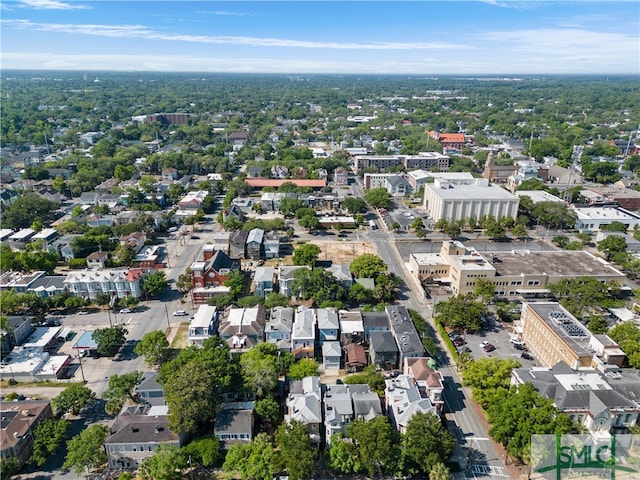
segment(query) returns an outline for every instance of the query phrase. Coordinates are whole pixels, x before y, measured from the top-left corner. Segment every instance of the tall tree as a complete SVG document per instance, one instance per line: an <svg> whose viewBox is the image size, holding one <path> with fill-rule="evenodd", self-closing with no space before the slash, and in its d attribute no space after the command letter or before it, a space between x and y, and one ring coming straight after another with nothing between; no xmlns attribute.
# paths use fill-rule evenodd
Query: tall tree
<svg viewBox="0 0 640 480"><path fill-rule="evenodd" d="M40 468L58 449L62 445L67 433L71 427L71 423L67 420L45 419L38 424L35 429L33 434L34 438L32 454L29 460L29 462Z"/></svg>
<svg viewBox="0 0 640 480"><path fill-rule="evenodd" d="M312 444L305 426L301 423L294 420L289 423L284 423L279 426L275 433L275 439L278 450L277 463L282 469L287 471L290 480L303 480L309 478L315 468L316 450Z"/></svg>
<svg viewBox="0 0 640 480"><path fill-rule="evenodd" d="M112 415L117 415L127 401L133 402L137 399L135 393L135 388L142 377L142 372L134 371L120 375L114 374L109 379L109 384L107 389L103 394L103 398L107 400L105 407L105 411Z"/></svg>
<svg viewBox="0 0 640 480"><path fill-rule="evenodd" d="M482 303L475 300L474 294L469 293L464 295L458 295L438 304L438 318L444 325L455 329L476 330L480 327L482 320L482 316L488 312L487 307Z"/></svg>
<svg viewBox="0 0 640 480"><path fill-rule="evenodd" d="M359 420L354 420L347 428L347 436L353 439L357 447L359 459L364 469L369 476L380 475L386 471L393 471L399 452L397 448L398 442L397 435L391 426L386 416L379 416L369 421Z"/></svg>
<svg viewBox="0 0 640 480"><path fill-rule="evenodd" d="M277 362L278 350L276 345L268 342L262 342L240 356L240 361L245 387L253 390L258 398L260 398L271 392L277 386L278 378L278 371Z"/></svg>
<svg viewBox="0 0 640 480"><path fill-rule="evenodd" d="M356 257L349 266L351 273L357 278L374 278L381 274L385 273L387 270L387 266L378 255L365 253Z"/></svg>
<svg viewBox="0 0 640 480"><path fill-rule="evenodd" d="M452 452L455 444L455 439L444 429L440 420L437 416L431 413L426 413L418 412L413 415L407 424L407 428L402 440L402 454L408 458L419 467L422 473L429 473L437 464L446 462L449 456Z"/></svg>
<svg viewBox="0 0 640 480"><path fill-rule="evenodd" d="M104 356L114 356L125 343L126 339L127 330L119 326L114 326L95 330L92 335L92 339L97 343L97 354Z"/></svg>
<svg viewBox="0 0 640 480"><path fill-rule="evenodd" d="M143 480L181 480L183 477L182 470L188 466L187 460L177 447L172 445L162 445L156 450L152 456L144 459L137 472Z"/></svg>
<svg viewBox="0 0 640 480"><path fill-rule="evenodd" d="M169 344L165 334L160 330L156 330L147 333L143 336L140 342L135 346L134 351L137 355L141 355L145 357L145 361L150 365L158 364L163 360L166 354Z"/></svg>
<svg viewBox="0 0 640 480"><path fill-rule="evenodd" d="M373 188L368 190L365 194L365 199L372 207L377 208L386 208L390 205L391 199L390 195L385 188Z"/></svg>
<svg viewBox="0 0 640 480"><path fill-rule="evenodd" d="M67 453L62 469L74 469L75 473L79 474L84 470L87 472L102 465L108 460L103 445L108 432L108 426L101 424L93 424L75 436L67 442Z"/></svg>
<svg viewBox="0 0 640 480"><path fill-rule="evenodd" d="M149 297L155 297L164 289L168 286L168 284L165 273L161 269L154 272L149 274L148 274L143 278L142 283L142 288Z"/></svg>
<svg viewBox="0 0 640 480"><path fill-rule="evenodd" d="M68 413L75 415L77 415L95 399L95 393L90 389L84 385L80 384L71 384L66 388L56 397L52 401L54 408L55 416L60 417Z"/></svg>
<svg viewBox="0 0 640 480"><path fill-rule="evenodd" d="M295 249L293 255L293 261L294 265L307 265L313 267L315 264L321 251L321 250L317 245L313 244L302 244Z"/></svg>

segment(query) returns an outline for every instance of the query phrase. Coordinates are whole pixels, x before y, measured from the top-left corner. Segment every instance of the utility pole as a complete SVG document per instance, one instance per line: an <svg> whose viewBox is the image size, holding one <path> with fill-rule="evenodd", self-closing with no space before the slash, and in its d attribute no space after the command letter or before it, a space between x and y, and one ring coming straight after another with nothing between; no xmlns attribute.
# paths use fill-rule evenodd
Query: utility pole
<svg viewBox="0 0 640 480"><path fill-rule="evenodd" d="M166 317L167 323L169 329L171 328L170 321L169 317L168 310L166 303L164 305Z"/></svg>
<svg viewBox="0 0 640 480"><path fill-rule="evenodd" d="M78 356L79 362L82 378L83 384L87 384L84 374L82 362L82 358L80 354L80 351L78 347L76 347L78 352Z"/></svg>

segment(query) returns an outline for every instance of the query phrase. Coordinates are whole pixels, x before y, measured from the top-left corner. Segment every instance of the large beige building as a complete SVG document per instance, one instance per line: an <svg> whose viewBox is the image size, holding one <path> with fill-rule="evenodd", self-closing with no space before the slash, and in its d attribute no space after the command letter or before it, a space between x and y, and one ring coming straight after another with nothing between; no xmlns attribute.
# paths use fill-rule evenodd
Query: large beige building
<svg viewBox="0 0 640 480"><path fill-rule="evenodd" d="M496 295L509 297L519 295L542 294L547 293L549 284L568 278L587 276L595 278L603 282L613 281L621 285L627 277L604 260L584 251L533 251L525 250L515 251L479 252L472 248L467 248L459 241L445 241L439 253L411 253L409 260L409 269L416 280L422 285L445 285L450 287L453 294L463 294L473 292L479 279L491 280L496 285Z"/></svg>
<svg viewBox="0 0 640 480"><path fill-rule="evenodd" d="M492 216L499 220L506 217L516 218L518 213L519 198L501 187L492 184L482 178L473 178L466 182L451 182L444 178L436 178L433 184L425 184L423 206L435 223L442 218L451 221L473 218L479 220L488 215Z"/></svg>
<svg viewBox="0 0 640 480"><path fill-rule="evenodd" d="M592 367L607 370L606 366L617 367L622 366L625 356L617 344L606 335L594 335L577 319L560 304L555 302L524 303L520 321L516 323L515 328L531 352L540 364L547 367L551 367L562 361L574 369Z"/></svg>

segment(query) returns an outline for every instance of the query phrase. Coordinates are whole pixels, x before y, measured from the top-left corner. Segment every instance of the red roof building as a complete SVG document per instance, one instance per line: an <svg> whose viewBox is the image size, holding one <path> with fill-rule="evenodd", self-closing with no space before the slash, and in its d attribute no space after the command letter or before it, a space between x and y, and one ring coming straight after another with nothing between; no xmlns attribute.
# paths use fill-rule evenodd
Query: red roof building
<svg viewBox="0 0 640 480"><path fill-rule="evenodd" d="M310 187L316 189L320 189L326 187L326 180L322 179L279 179L257 178L249 178L244 181L253 188L263 188L270 187L277 188L286 183L292 183L299 187Z"/></svg>

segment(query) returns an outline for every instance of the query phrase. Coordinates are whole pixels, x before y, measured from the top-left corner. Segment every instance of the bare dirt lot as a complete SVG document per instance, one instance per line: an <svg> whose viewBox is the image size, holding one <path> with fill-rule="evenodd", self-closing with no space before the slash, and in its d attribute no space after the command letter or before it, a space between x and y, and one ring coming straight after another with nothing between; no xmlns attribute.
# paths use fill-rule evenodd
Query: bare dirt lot
<svg viewBox="0 0 640 480"><path fill-rule="evenodd" d="M331 261L335 264L348 264L356 257L365 253L375 254L377 253L372 243L365 242L341 241L343 239L336 239L336 241L314 241L313 243L319 246L322 252L318 255L318 261Z"/></svg>

